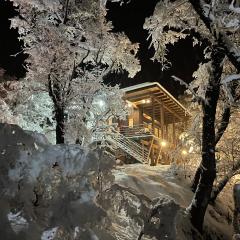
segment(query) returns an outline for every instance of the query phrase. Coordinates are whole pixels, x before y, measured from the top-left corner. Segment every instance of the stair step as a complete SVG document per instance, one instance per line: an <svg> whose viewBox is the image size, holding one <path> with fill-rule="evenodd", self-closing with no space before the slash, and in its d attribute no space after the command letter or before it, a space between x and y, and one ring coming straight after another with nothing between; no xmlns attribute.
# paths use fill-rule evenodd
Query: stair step
<svg viewBox="0 0 240 240"><path fill-rule="evenodd" d="M120 133L118 132L115 133L117 134L97 133L96 134L96 139L105 139L116 147L120 148L121 149L137 160L143 163L146 163L147 161L148 153L147 149L144 149L144 153L141 145L133 140L131 140Z"/></svg>

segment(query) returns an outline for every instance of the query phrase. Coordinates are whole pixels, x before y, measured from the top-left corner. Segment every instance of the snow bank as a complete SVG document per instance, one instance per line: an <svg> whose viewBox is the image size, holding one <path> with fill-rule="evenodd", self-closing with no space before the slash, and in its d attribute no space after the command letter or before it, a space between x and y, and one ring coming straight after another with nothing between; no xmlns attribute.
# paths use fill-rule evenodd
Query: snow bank
<svg viewBox="0 0 240 240"><path fill-rule="evenodd" d="M1 238L7 240L13 239L30 240L34 239L71 240L129 240L133 239L144 240L161 240L165 239L172 240L192 240L194 231L184 210L189 204L192 198L192 193L187 183L177 178L175 174L169 166L161 166L153 167L141 164L123 165L112 171L115 160L100 149L84 149L77 145L50 145L43 135L25 131L15 125L0 124L0 191L1 195L0 204L0 226ZM207 233L206 239L218 239L229 240L232 234L231 221L227 217L231 209L224 207L223 201L219 201L215 207L210 206L205 220ZM229 195L224 195L226 202ZM194 239L198 239L195 232Z"/></svg>
<svg viewBox="0 0 240 240"><path fill-rule="evenodd" d="M165 202L168 202L170 211L161 213L160 222L162 221L166 224L172 226L171 233L175 232L175 236L168 233L168 239L192 239L192 230L187 216L184 210L191 202L193 194L190 190L189 183L177 178L169 165L160 165L155 167L139 164L133 164L131 165L119 166L114 172L116 184L124 189L130 191L140 198L148 199L148 210L147 217L152 210L158 206L165 206ZM206 233L204 238L209 239L219 239L228 240L232 239L232 235L233 233L231 220L232 208L228 205L232 205L232 199L231 192L227 191L217 202L215 206L209 206L205 219L205 229ZM166 239L163 237L158 237L161 236L160 232L164 232L159 226L157 239ZM145 227L143 222L139 228L138 226L138 233L141 228ZM156 204L157 200L160 204ZM174 201L175 205L171 202ZM134 226L131 228L136 229ZM128 239L127 237L122 239Z"/></svg>
<svg viewBox="0 0 240 240"><path fill-rule="evenodd" d="M107 219L106 211L97 203L103 194L105 189L110 187L109 183L114 179L111 172L114 162L112 158L100 149L91 150L81 148L80 145L50 145L42 135L35 133L34 134L24 131L16 125L0 124L0 131L1 136L0 147L0 189L1 193L0 206L0 225L1 239L20 239L24 240L41 239L79 239L83 240L100 239L113 239L108 230L110 223Z"/></svg>

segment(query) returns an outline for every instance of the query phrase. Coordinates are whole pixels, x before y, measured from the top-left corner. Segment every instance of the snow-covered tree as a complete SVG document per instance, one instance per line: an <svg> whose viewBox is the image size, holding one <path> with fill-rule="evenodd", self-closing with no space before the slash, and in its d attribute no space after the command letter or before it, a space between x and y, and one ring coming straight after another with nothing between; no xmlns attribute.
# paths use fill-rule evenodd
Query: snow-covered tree
<svg viewBox="0 0 240 240"><path fill-rule="evenodd" d="M0 109L1 113L0 120L1 123L17 124L27 130L37 131L37 132L46 134L51 142L55 142L54 134L54 122L52 119L53 105L50 97L47 92L41 91L37 92L32 92L33 86L28 86L35 84L36 89L36 83L23 81L22 79L18 80L14 77L6 75L4 70L0 68Z"/></svg>
<svg viewBox="0 0 240 240"><path fill-rule="evenodd" d="M0 118L0 122L2 123L6 122L7 123L13 123L13 124L18 122L18 118L14 113L14 108L17 104L19 97L19 91L20 91L22 87L20 83L13 77L6 75L4 69L0 68L0 111L1 113Z"/></svg>
<svg viewBox="0 0 240 240"><path fill-rule="evenodd" d="M205 49L206 62L200 64L199 74L208 71L208 77L203 73L195 87L188 86L195 98L202 106L202 160L195 177L194 186L196 189L193 200L188 209L191 219L193 225L201 232L205 213L211 194L212 189L216 174L216 165L215 148L227 127L231 114L230 110L233 103L237 100L237 84L232 84L233 81L239 80L240 76L236 72L240 71L240 57L239 41L240 37L239 30L240 25L239 18L240 14L239 2L234 0L230 2L225 0L209 1L196 0L182 1L183 0L167 1L161 1L157 4L153 15L147 19L144 26L150 33L155 50L155 54L153 58L161 62L163 67L169 66L166 56L167 44L174 44L180 39L188 36L193 38L193 45L207 42L209 47ZM219 124L216 124L216 111L219 100L222 99L222 91L226 102L222 111ZM225 56L235 69L228 76L222 77L223 67ZM175 77L175 79L186 85L182 80ZM234 101L229 101L230 98Z"/></svg>
<svg viewBox="0 0 240 240"><path fill-rule="evenodd" d="M107 86L101 82L98 82L98 85L88 81L84 83L90 87L84 87L88 90L85 95L80 96L76 99L76 103L71 104L71 106L68 110L68 114L67 129L66 134L69 139L69 142L74 141L79 143L82 145L87 145L93 142L97 138L96 134L101 132L103 133L109 131L111 127L110 123L110 119L125 119L127 112L127 108L125 103L123 99L123 93L118 86L113 87Z"/></svg>
<svg viewBox="0 0 240 240"><path fill-rule="evenodd" d="M20 36L24 43L24 52L29 56L26 61L27 71L27 80L40 82L47 90L53 102L56 122L56 143L63 143L66 129L66 114L72 103L76 103L79 96L83 96L87 91L82 85L82 79L89 79L93 85L97 85L102 81L102 77L110 71L120 71L122 68L128 71L130 77L134 76L140 69L139 62L135 57L137 52L138 44L133 44L122 34L115 34L111 32L111 23L106 22L105 17L106 12L105 5L105 1L93 0L76 1L66 0L43 1L37 0L32 1L28 0L13 0L14 4L18 7L20 16L13 19L11 26L18 29Z"/></svg>
<svg viewBox="0 0 240 240"><path fill-rule="evenodd" d="M44 134L48 139L51 143L55 143L56 136L55 135L55 122L53 118L53 114L54 108L52 101L48 93L43 91L35 92L32 93L30 89L30 92L28 91L29 96L18 104L18 105L14 107L13 112L17 116L18 120L16 123L21 127L26 130L35 131ZM27 85L21 90L21 95L27 92Z"/></svg>
<svg viewBox="0 0 240 240"><path fill-rule="evenodd" d="M78 145L50 145L44 136L40 134L33 135L22 130L19 126L0 123L0 132L2 137L0 141L0 191L1 195L0 206L1 239L67 239L71 240L78 239L94 239L97 235L99 239L115 239L110 234L111 223L108 219L106 210L102 206L102 198L113 179L111 170L115 161L101 149L92 150L88 148L82 148Z"/></svg>
<svg viewBox="0 0 240 240"><path fill-rule="evenodd" d="M223 189L232 178L234 176L240 173L239 142L240 130L238 125L239 113L239 109L232 109L231 118L227 129L224 133L216 148L217 156L217 178L211 196L211 200L213 203Z"/></svg>

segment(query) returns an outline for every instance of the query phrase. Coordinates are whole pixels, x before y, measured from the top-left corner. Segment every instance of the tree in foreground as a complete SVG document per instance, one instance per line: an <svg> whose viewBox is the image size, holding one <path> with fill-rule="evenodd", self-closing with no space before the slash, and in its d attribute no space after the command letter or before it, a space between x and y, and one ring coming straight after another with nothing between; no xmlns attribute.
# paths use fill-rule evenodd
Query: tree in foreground
<svg viewBox="0 0 240 240"><path fill-rule="evenodd" d="M12 19L12 27L18 28L20 36L24 43L24 52L29 56L26 62L27 72L26 81L34 81L38 83L32 91L47 91L52 100L54 108L54 116L56 123L56 143L64 143L64 137L66 130L66 117L70 107L77 104L79 111L83 111L87 93L96 96L102 87L102 78L110 71L117 71L124 69L128 71L130 77L134 76L140 69L139 62L135 57L137 52L138 44L133 44L122 34L114 34L110 32L112 28L111 23L106 22L105 17L106 12L105 3L97 0L87 1L81 1L57 0L49 2L45 1L37 1L13 0L14 4L19 8L19 17Z"/></svg>
<svg viewBox="0 0 240 240"><path fill-rule="evenodd" d="M233 84L233 80L239 80L240 60L239 56L240 51L238 47L240 39L239 32L239 15L240 13L238 3L225 1L169 1L159 2L156 6L153 16L146 20L144 27L148 30L152 38L152 43L156 51L153 59L160 61L165 68L169 66L167 59L167 44L173 44L177 42L181 39L189 36L193 38L193 45L198 44L207 43L208 47L204 51L206 59L209 63L209 76L206 82L203 82L196 88L189 87L195 98L202 105L202 147L201 151L202 159L200 166L196 174L194 186L195 190L195 194L191 203L188 209L193 226L201 232L203 224L204 217L211 195L213 184L216 177L216 158L215 153L217 144L227 127L230 117L230 109L236 99L236 91L237 84ZM222 111L220 124L216 128L216 111L221 92L223 92L226 103ZM224 78L222 78L222 69L227 58L236 69ZM187 85L180 78L174 77L181 83ZM202 90L200 96L198 90Z"/></svg>

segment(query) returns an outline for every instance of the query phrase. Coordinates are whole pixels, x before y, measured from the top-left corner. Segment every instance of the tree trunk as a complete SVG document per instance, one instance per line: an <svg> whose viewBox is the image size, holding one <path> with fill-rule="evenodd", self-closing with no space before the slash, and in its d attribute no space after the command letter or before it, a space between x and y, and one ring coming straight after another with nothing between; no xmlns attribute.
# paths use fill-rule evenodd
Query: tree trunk
<svg viewBox="0 0 240 240"><path fill-rule="evenodd" d="M227 174L217 185L213 190L211 196L210 202L212 202L213 203L216 199L219 194L224 188L229 181L233 176L237 174L240 168L240 161L238 161L235 165Z"/></svg>
<svg viewBox="0 0 240 240"><path fill-rule="evenodd" d="M231 110L230 106L226 105L223 111L220 123L220 127L219 125L217 132L215 136L215 145L217 145L217 144L221 138L227 127L228 126L231 114L230 110ZM201 164L197 169L197 170L194 177L191 188L193 192L195 192L197 188L197 186L199 182L201 171ZM232 89L233 91L235 90L233 89Z"/></svg>
<svg viewBox="0 0 240 240"><path fill-rule="evenodd" d="M210 202L213 203L214 203L216 199L219 194L223 189L231 178L231 177L235 175L235 172L231 172L231 174L229 174L222 179L213 190L211 194L211 197Z"/></svg>
<svg viewBox="0 0 240 240"><path fill-rule="evenodd" d="M212 70L210 74L209 81L205 95L205 102L202 103L203 114L202 145L202 156L200 177L198 185L191 204L188 209L193 226L201 233L205 214L209 201L211 194L213 185L216 175L215 143L215 119L217 103L219 98L220 88L220 84L222 69L222 62L225 55L221 48L218 46L213 46L212 55Z"/></svg>
<svg viewBox="0 0 240 240"><path fill-rule="evenodd" d="M197 184L198 185L201 173L201 166L198 167L193 180L191 188L192 192L196 193L195 192L197 188Z"/></svg>
<svg viewBox="0 0 240 240"><path fill-rule="evenodd" d="M49 95L51 98L54 104L54 108L56 125L56 144L60 144L64 143L65 125L65 119L64 115L65 113L65 109L64 102L62 97L63 95L63 91L64 91L58 81L52 81L51 79L51 75L49 75L48 80L48 87Z"/></svg>
<svg viewBox="0 0 240 240"><path fill-rule="evenodd" d="M65 113L64 108L55 108L56 127L56 144L63 144L64 142L65 126L64 111Z"/></svg>

